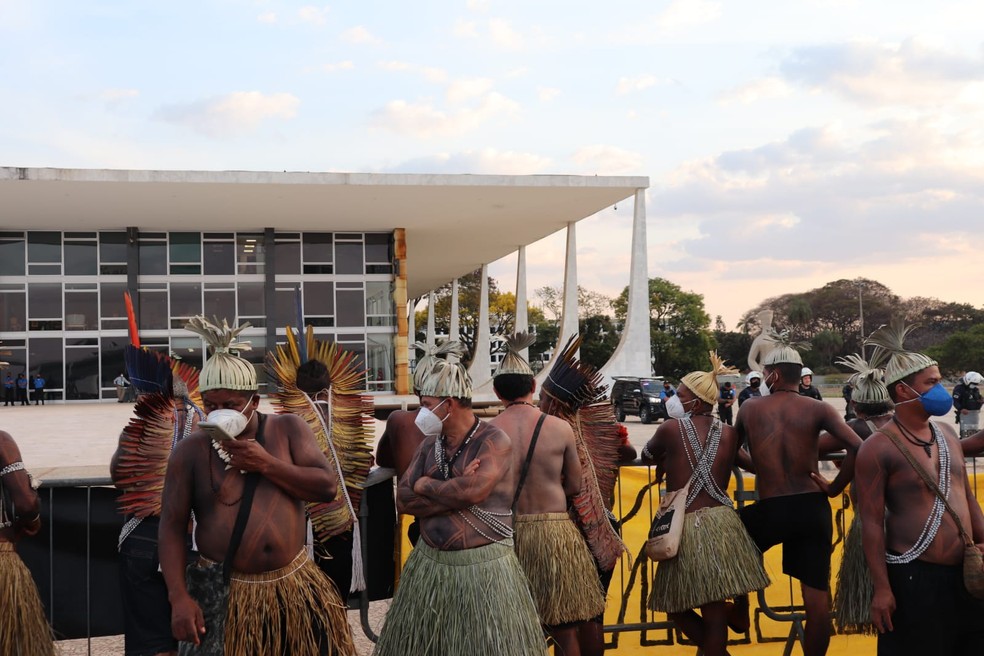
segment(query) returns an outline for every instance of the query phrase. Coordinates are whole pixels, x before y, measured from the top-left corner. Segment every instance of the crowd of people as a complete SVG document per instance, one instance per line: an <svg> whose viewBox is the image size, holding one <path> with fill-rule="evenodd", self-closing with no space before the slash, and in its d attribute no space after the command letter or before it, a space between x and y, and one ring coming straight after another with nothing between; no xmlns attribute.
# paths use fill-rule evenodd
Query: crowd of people
<svg viewBox="0 0 984 656"><path fill-rule="evenodd" d="M8 370L3 376L4 406L30 405L30 399L34 400L34 405L45 405L47 380L39 373L28 378L24 372L19 373L16 378Z"/></svg>
<svg viewBox="0 0 984 656"><path fill-rule="evenodd" d="M821 397L797 349L777 333L739 394L731 380L737 373L712 353L710 371L694 371L663 391L668 416L642 450L642 463L652 465L667 494L680 490L686 502L678 551L657 563L647 607L666 614L707 656L726 655L729 632L749 629L749 595L770 585L762 554L781 544L783 572L799 582L806 619L803 649L807 656L826 654L832 630L878 633L878 655L984 653L984 604L964 586L965 547L984 551L984 516L968 481L963 457L984 454L984 431L961 440L951 426L930 419L971 410L980 376L964 376L965 391L946 392L935 360L905 348L906 326L893 322L868 338L872 354L842 360L852 371L849 423ZM350 475L332 439L341 420L332 399L338 368L318 357L284 356L274 368L282 394L281 414L261 414L256 370L240 353L250 345L237 339L242 329L195 318L187 327L207 341L212 353L200 372L189 373L161 354L134 346L127 348L128 379L136 389L135 417L124 429L110 467L126 519L119 541L128 654L355 654L346 612L348 592L359 588L362 564L353 564L355 511L351 499L370 458L360 452L361 474ZM376 463L397 470L396 506L408 525L412 547L374 651L375 655L544 654L546 637L558 656L603 654L603 618L611 575L624 549L611 508L617 462L633 462L637 455L603 403L584 416L600 376L570 358L550 372L541 390L523 353L531 337L521 333L506 340L506 353L493 376L493 388L503 410L489 422L472 410L473 387L458 343L448 342L421 357L412 379L420 408L390 413L376 452ZM52 654L51 635L30 577L13 546L40 529L40 504L12 438L0 431L0 589L18 591L3 604L24 610L0 627L0 654ZM832 515L829 498L841 495L853 481L850 496L857 509L831 596ZM735 465L755 475L756 502L737 508L727 492ZM844 452L833 481L820 475L819 457ZM328 530L315 518L328 509L343 510L339 528ZM318 560L327 552L341 559L334 567Z"/></svg>

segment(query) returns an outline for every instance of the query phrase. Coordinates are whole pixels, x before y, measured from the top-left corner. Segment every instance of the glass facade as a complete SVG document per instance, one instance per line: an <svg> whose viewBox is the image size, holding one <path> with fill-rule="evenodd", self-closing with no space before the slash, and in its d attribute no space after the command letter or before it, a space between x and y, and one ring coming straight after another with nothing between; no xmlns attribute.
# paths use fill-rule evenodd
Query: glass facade
<svg viewBox="0 0 984 656"><path fill-rule="evenodd" d="M123 230L90 232L0 231L0 360L8 362L11 374L43 375L50 400L116 399L113 379L124 370L123 348L129 342L124 297L129 273L136 274L135 304L142 345L173 354L200 368L205 344L182 328L187 319L198 313L252 324L242 335L254 348L242 355L258 366L258 372L265 385L264 362L272 333L282 344L286 324L296 325L298 311L320 339L335 341L360 357L369 391L392 392L395 384L394 348L396 328L394 289L393 242L392 233L258 232L240 233L138 232L133 253L128 252L128 234ZM138 272L128 272L128 262L137 262Z"/></svg>

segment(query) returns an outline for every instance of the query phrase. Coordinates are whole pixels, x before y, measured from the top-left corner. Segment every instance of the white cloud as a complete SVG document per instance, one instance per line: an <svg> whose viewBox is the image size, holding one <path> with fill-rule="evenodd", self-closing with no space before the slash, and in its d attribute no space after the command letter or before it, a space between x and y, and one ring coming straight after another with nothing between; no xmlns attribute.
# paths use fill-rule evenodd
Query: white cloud
<svg viewBox="0 0 984 656"><path fill-rule="evenodd" d="M516 50L521 49L524 45L524 40L520 33L513 29L509 22L503 19L491 19L488 23L489 34L494 44L501 48L508 50Z"/></svg>
<svg viewBox="0 0 984 656"><path fill-rule="evenodd" d="M765 99L785 97L791 95L792 90L785 81L777 77L767 77L752 81L729 90L720 94L718 99L721 104L727 106L735 103L742 104L750 104Z"/></svg>
<svg viewBox="0 0 984 656"><path fill-rule="evenodd" d="M355 44L376 45L381 44L382 40L373 35L363 26L356 26L342 32L341 37L344 41Z"/></svg>
<svg viewBox="0 0 984 656"><path fill-rule="evenodd" d="M257 17L257 21L261 23L268 24L276 24L278 21L278 17L276 12L272 11L268 11L260 14Z"/></svg>
<svg viewBox="0 0 984 656"><path fill-rule="evenodd" d="M391 60L378 62L377 65L380 69L392 72L407 72L419 75L428 81L434 83L442 83L446 81L448 77L447 72L443 69L435 67L423 66L402 61Z"/></svg>
<svg viewBox="0 0 984 656"><path fill-rule="evenodd" d="M634 77L620 77L616 86L616 92L621 95L637 91L641 91L659 84L668 82L666 80L662 80L651 74L647 74Z"/></svg>
<svg viewBox="0 0 984 656"><path fill-rule="evenodd" d="M201 100L191 103L167 105L162 107L155 113L155 117L166 122L191 128L210 137L230 137L256 129L266 119L294 119L301 100L291 94L287 93L264 94L256 91L249 92L234 92L223 96Z"/></svg>
<svg viewBox="0 0 984 656"><path fill-rule="evenodd" d="M326 24L326 18L330 10L328 6L318 7L311 5L305 5L297 10L297 16L300 21L318 26Z"/></svg>
<svg viewBox="0 0 984 656"><path fill-rule="evenodd" d="M613 146L603 145L595 145L582 148L575 152L571 159L580 166L584 174L611 175L637 175L641 173L644 162L644 157L637 153Z"/></svg>
<svg viewBox="0 0 984 656"><path fill-rule="evenodd" d="M467 7L470 11L483 13L488 11L490 4L490 0L467 0Z"/></svg>
<svg viewBox="0 0 984 656"><path fill-rule="evenodd" d="M342 60L344 61L329 63L325 63L318 66L317 69L322 72L330 73L347 70L351 70L355 68L354 63L350 60Z"/></svg>
<svg viewBox="0 0 984 656"><path fill-rule="evenodd" d="M98 95L99 99L108 105L116 105L126 100L138 97L140 94L139 90L133 89L108 88L101 91Z"/></svg>
<svg viewBox="0 0 984 656"><path fill-rule="evenodd" d="M688 28L709 23L719 18L722 13L722 5L718 2L710 2L706 0L674 0L670 5L660 16L656 24L667 32L676 32Z"/></svg>
<svg viewBox="0 0 984 656"><path fill-rule="evenodd" d="M492 89L493 83L491 79L487 78L474 78L453 81L448 87L446 94L449 102L453 104L459 104L467 101L473 98L484 96Z"/></svg>
<svg viewBox="0 0 984 656"><path fill-rule="evenodd" d="M550 102L561 94L560 89L552 87L537 87L537 93L538 99L542 102Z"/></svg>
<svg viewBox="0 0 984 656"><path fill-rule="evenodd" d="M553 163L550 159L533 153L510 151L498 151L492 147L480 150L468 150L456 153L442 153L410 160L384 170L390 173L419 173L440 174L463 173L498 175L531 175L546 172Z"/></svg>
<svg viewBox="0 0 984 656"><path fill-rule="evenodd" d="M456 20L451 33L457 38L475 39L479 37L478 27L477 22L460 19Z"/></svg>
<svg viewBox="0 0 984 656"><path fill-rule="evenodd" d="M471 131L483 124L498 117L515 114L519 109L518 103L496 92L491 92L482 97L476 106L462 108L452 112L435 107L432 102L427 101L412 103L402 100L391 101L383 108L373 113L370 124L375 127L418 138L425 138L460 135Z"/></svg>

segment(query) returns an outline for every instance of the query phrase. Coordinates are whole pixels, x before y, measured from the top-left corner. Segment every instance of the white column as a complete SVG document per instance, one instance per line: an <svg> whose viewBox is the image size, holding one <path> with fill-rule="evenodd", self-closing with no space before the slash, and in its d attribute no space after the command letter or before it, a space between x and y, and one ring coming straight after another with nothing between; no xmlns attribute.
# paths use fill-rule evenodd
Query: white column
<svg viewBox="0 0 984 656"><path fill-rule="evenodd" d="M555 363L559 353L567 343L570 338L578 333L578 293L576 239L576 229L574 223L569 223L567 229L567 243L565 261L565 270L564 285L562 295L562 306L561 327L557 344L554 347L554 354L550 361L536 378L538 383L542 383Z"/></svg>
<svg viewBox="0 0 984 656"><path fill-rule="evenodd" d="M417 358L416 351L413 345L416 341L415 331L415 315L416 299L410 299L408 306L408 338L407 342L408 346L408 363L412 378L413 366Z"/></svg>
<svg viewBox="0 0 984 656"><path fill-rule="evenodd" d="M449 335L448 337L449 341L460 341L459 316L459 282L457 278L452 281L450 320Z"/></svg>
<svg viewBox="0 0 984 656"><path fill-rule="evenodd" d="M638 189L635 194L627 313L620 342L611 358L601 369L609 385L613 376L652 376L651 365L650 315L648 268L648 249L646 229L645 189Z"/></svg>
<svg viewBox="0 0 984 656"><path fill-rule="evenodd" d="M481 270L480 304L479 315L476 327L475 342L475 352L469 370L474 388L477 388L491 380L490 336L489 317L489 307L488 266L483 264Z"/></svg>
<svg viewBox="0 0 984 656"><path fill-rule="evenodd" d="M526 267L526 246L520 246L518 250L518 255L515 298L516 296L515 319L515 332L525 332L529 330L527 292ZM522 357L528 361L529 357L529 348L521 350Z"/></svg>
<svg viewBox="0 0 984 656"><path fill-rule="evenodd" d="M428 313L427 326L426 343L432 348L436 342L435 317L435 310L436 300L434 292L430 291L428 298Z"/></svg>

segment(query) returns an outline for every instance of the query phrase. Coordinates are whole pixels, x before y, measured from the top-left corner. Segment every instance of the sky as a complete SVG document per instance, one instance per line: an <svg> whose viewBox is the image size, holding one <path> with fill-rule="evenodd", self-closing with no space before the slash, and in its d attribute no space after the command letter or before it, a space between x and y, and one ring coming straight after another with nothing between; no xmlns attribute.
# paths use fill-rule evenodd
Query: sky
<svg viewBox="0 0 984 656"><path fill-rule="evenodd" d="M868 277L900 294L984 305L980 256L984 242L984 3L912 0L622 0L608 3L544 0L429 0L314 3L273 0L111 1L0 0L0 165L24 167L508 174L642 175L651 179L646 199L649 272L704 296L706 310L733 328L743 313L770 296L805 291L840 278ZM616 296L628 282L632 202L626 201L577 224L579 284L593 291ZM528 288L562 284L565 237L560 233L527 247ZM504 291L515 285L515 255L490 265Z"/></svg>

